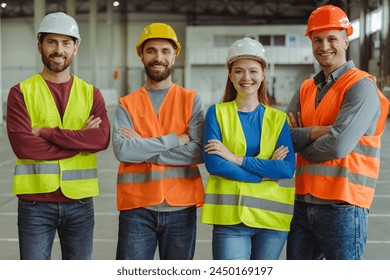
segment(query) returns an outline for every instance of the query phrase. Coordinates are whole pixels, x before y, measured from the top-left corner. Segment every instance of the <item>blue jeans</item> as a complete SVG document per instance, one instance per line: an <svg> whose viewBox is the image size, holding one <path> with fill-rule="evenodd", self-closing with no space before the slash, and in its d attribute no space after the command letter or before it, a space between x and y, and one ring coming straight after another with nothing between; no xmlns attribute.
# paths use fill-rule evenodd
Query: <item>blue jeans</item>
<svg viewBox="0 0 390 280"><path fill-rule="evenodd" d="M248 227L242 224L229 226L221 225L214 225L213 230L212 251L214 260L278 260L285 244L288 232L265 229L254 228Z"/></svg>
<svg viewBox="0 0 390 280"><path fill-rule="evenodd" d="M339 204L319 205L296 201L295 204L294 214L287 243L287 259L292 260L319 260L323 259L332 260L358 260L363 259L365 246L367 235L368 213L368 209L362 208L347 204Z"/></svg>
<svg viewBox="0 0 390 280"><path fill-rule="evenodd" d="M130 210L120 211L119 218L119 225L118 240L116 256L116 260L153 260L158 244L159 252L159 258L162 260L189 260L193 259L195 249L196 233L196 207L192 206L181 210L169 212L161 212L140 208Z"/></svg>
<svg viewBox="0 0 390 280"><path fill-rule="evenodd" d="M91 259L93 243L94 215L93 201L91 197L77 201L60 203L18 200L18 227L20 258L23 260L47 260L51 259L51 253L54 240L57 230L61 247L62 259L71 260L86 260Z"/></svg>

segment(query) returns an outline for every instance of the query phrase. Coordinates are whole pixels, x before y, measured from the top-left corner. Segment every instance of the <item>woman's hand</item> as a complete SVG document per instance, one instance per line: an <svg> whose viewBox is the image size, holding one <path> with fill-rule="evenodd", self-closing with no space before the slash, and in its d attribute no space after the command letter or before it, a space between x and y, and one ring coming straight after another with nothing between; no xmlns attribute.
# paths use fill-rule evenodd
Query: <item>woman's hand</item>
<svg viewBox="0 0 390 280"><path fill-rule="evenodd" d="M276 160L282 160L287 156L288 152L289 152L288 147L286 147L282 145L283 146L281 146L275 150L273 154L271 159Z"/></svg>
<svg viewBox="0 0 390 280"><path fill-rule="evenodd" d="M205 145L205 151L209 154L213 154L218 155L227 160L231 162L241 166L243 162L243 157L241 157L237 156L227 149L223 144L223 143L218 140L214 139L208 141L208 144Z"/></svg>

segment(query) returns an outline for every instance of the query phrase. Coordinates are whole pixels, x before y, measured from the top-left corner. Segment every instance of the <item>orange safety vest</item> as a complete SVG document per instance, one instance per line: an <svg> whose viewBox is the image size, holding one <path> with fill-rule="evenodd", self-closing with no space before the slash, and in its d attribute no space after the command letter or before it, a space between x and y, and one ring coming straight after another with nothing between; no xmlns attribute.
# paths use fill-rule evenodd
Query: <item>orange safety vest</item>
<svg viewBox="0 0 390 280"><path fill-rule="evenodd" d="M332 200L339 200L365 208L369 208L372 202L379 173L380 159L381 136L384 130L389 110L389 102L379 89L377 89L381 108L381 114L378 120L375 133L371 136L365 135L361 138L356 146L346 157L319 163L315 163L303 158L299 153L297 157L296 182L296 194L301 195L309 193L318 198ZM315 101L317 89L313 79L306 80L302 85L300 91L301 115L303 124L305 127L317 125L322 126L332 125L336 119L344 100L346 92L357 82L363 78L368 77L374 80L372 76L367 73L356 68L352 68L338 79L325 96L316 109L315 106Z"/></svg>
<svg viewBox="0 0 390 280"><path fill-rule="evenodd" d="M197 165L179 166L160 165L153 163L124 163L120 162L117 181L117 204L118 210L128 210L141 207L156 205L161 203L165 200L169 205L176 206L186 206L195 205L200 208L203 204L204 198L204 191L202 179ZM133 122L135 131L144 138L158 137L164 135L174 132L178 135L188 132L188 127L192 114L192 108L195 95L195 91L188 90L174 84L169 90L162 104L157 117L151 102L145 88L142 88L133 93L119 99L120 104L127 109Z"/></svg>

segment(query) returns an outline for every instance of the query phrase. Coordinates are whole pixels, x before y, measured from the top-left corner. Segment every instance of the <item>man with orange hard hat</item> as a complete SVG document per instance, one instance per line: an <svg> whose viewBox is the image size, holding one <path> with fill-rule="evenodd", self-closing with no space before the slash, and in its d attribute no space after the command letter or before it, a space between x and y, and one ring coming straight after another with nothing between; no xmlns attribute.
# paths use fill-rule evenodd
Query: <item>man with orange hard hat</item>
<svg viewBox="0 0 390 280"><path fill-rule="evenodd" d="M287 259L297 260L310 259L346 260L363 259L367 235L368 211L372 203L379 174L381 136L384 130L389 110L389 102L376 86L375 79L369 74L356 68L353 62L346 59L346 51L349 45L348 37L353 31L352 26L343 10L335 6L327 5L318 8L311 13L305 35L311 39L313 54L322 70L312 78L305 80L294 95L286 111L290 118L292 139L297 156L295 208L287 243Z"/></svg>
<svg viewBox="0 0 390 280"><path fill-rule="evenodd" d="M182 48L172 27L164 23L152 23L144 28L136 47L136 51L144 65L147 78L144 86L120 99L114 118L113 147L116 158L120 161L117 179L117 207L119 211L119 229L116 259L135 259L142 260L153 259L158 245L160 259L193 259L196 236L197 208L203 206L204 194L202 179L197 165L203 162L202 151L203 127L205 112L199 96L192 90L186 89L172 82L173 65Z"/></svg>

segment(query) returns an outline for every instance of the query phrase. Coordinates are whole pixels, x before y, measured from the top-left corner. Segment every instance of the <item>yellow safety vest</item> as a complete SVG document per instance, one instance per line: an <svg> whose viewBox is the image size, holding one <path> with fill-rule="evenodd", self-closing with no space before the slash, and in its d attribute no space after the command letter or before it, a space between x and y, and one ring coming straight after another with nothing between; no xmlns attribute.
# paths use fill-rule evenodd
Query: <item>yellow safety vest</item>
<svg viewBox="0 0 390 280"><path fill-rule="evenodd" d="M206 191L205 202L203 206L201 218L201 223L224 225L232 225L242 223L250 227L270 229L284 231L289 231L293 212L293 207L295 190L295 186L282 186L274 181L263 181L259 183L251 183L227 179L219 176L209 175ZM246 152L246 143L245 136L240 121L235 101L228 102L216 105L216 114L222 135L222 142L230 151L239 156L244 156ZM261 130L260 153L256 158L266 159L270 159L275 149L277 140L281 132L287 117L285 113L265 105L265 111Z"/></svg>
<svg viewBox="0 0 390 280"><path fill-rule="evenodd" d="M14 175L13 190L13 194L33 194L53 192L60 187L64 195L73 199L78 199L98 195L99 193L97 174L97 162L95 153L80 153L70 158L58 160L45 160L17 159ZM80 79L74 76L73 84L71 90L67 106L62 121L49 88L41 75L37 74L20 83L20 88L23 95L27 110L31 119L32 127L41 127L80 130L83 126L88 118L93 104L93 86L86 83Z"/></svg>

